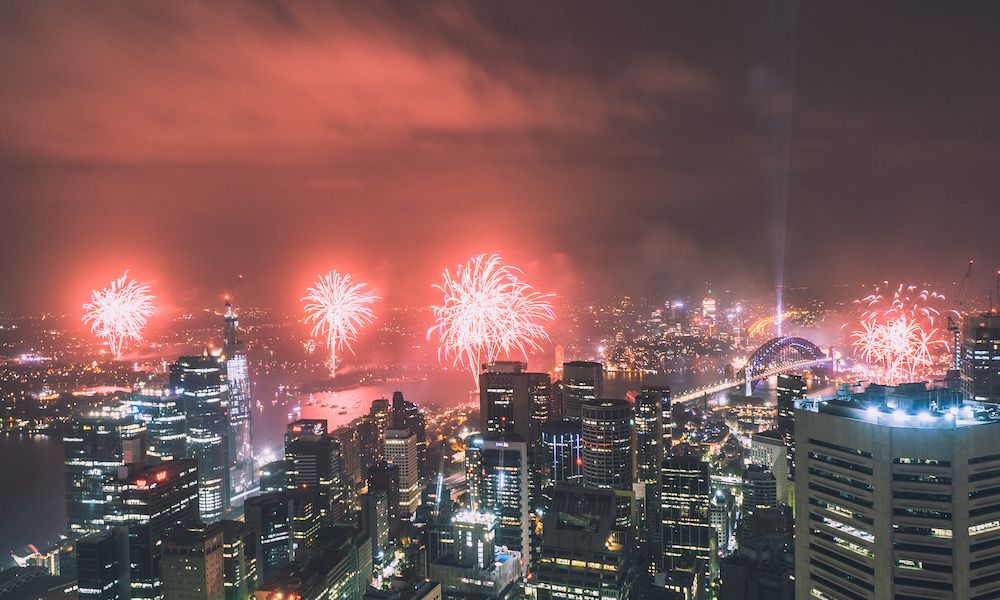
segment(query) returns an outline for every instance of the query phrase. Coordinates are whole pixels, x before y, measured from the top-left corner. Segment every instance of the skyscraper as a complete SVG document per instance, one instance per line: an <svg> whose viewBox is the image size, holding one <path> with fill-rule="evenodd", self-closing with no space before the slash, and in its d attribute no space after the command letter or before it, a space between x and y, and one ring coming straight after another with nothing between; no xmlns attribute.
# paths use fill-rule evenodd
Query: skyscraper
<svg viewBox="0 0 1000 600"><path fill-rule="evenodd" d="M425 416L422 410L414 404L404 399L402 392L397 391L393 393L392 401L391 428L399 430L407 429L414 434L416 442L418 465L418 473L421 478L430 476L427 460L427 451L428 447L426 435L426 423Z"/></svg>
<svg viewBox="0 0 1000 600"><path fill-rule="evenodd" d="M582 407L582 443L584 484L589 487L624 490L632 490L631 438L632 406L628 401L617 399L587 400Z"/></svg>
<svg viewBox="0 0 1000 600"><path fill-rule="evenodd" d="M548 373L528 373L526 363L515 361L498 361L482 365L483 370L479 377L481 430L485 433L515 433L524 440L529 442L529 449L532 456L537 452L542 426L553 412L551 406L551 383Z"/></svg>
<svg viewBox="0 0 1000 600"><path fill-rule="evenodd" d="M391 405L389 400L385 398L373 400L368 417L372 425L375 453L373 464L384 460L384 443L386 430L390 428L391 424Z"/></svg>
<svg viewBox="0 0 1000 600"><path fill-rule="evenodd" d="M198 461L199 491L199 515L204 522L211 522L220 519L229 506L229 487L230 464L228 456L229 423L227 413L229 390L223 361L219 358L206 353L199 356L181 357L170 366L170 384L172 389L182 397L187 417L187 455Z"/></svg>
<svg viewBox="0 0 1000 600"><path fill-rule="evenodd" d="M400 518L408 520L418 507L420 499L417 447L416 435L407 429L390 429L385 432L383 453L386 463L397 466L399 473L399 496Z"/></svg>
<svg viewBox="0 0 1000 600"><path fill-rule="evenodd" d="M665 453L665 448L669 447L669 433L664 426L664 397L662 392L644 388L636 397L634 409L634 423L633 466L634 473L633 478L635 482L653 485L659 483L660 471ZM669 396L666 402L669 407Z"/></svg>
<svg viewBox="0 0 1000 600"><path fill-rule="evenodd" d="M799 471L796 478L795 563L796 597L833 598L1000 598L1000 577L995 566L1000 563L1000 505L996 504L1000 480L1000 421L986 412L978 412L967 406L934 411L925 406L900 404L894 407L836 399L809 410L795 411Z"/></svg>
<svg viewBox="0 0 1000 600"><path fill-rule="evenodd" d="M335 437L329 434L326 419L301 419L288 424L285 436L285 459L288 466L288 479L290 487L299 490L307 490L317 494L323 514L331 514L332 518L338 519L343 515L344 488L341 478L339 443Z"/></svg>
<svg viewBox="0 0 1000 600"><path fill-rule="evenodd" d="M165 538L162 544L161 575L164 582L164 595L166 600L180 599L187 600L225 600L225 549L222 529L217 527L207 529L203 527L174 528Z"/></svg>
<svg viewBox="0 0 1000 600"><path fill-rule="evenodd" d="M996 403L1000 404L1000 314L981 314L979 315L967 315L964 320L961 353L961 379L963 392L968 400Z"/></svg>
<svg viewBox="0 0 1000 600"><path fill-rule="evenodd" d="M563 420L561 421L551 421L542 425L540 437L541 449L539 460L542 489L547 489L559 483L581 483L583 478L583 465L580 421Z"/></svg>
<svg viewBox="0 0 1000 600"><path fill-rule="evenodd" d="M530 499L529 494L530 466L528 462L527 443L514 433L505 435L495 434L481 434L471 437L466 453L466 473L473 510L495 514L498 520L496 543L518 552L526 561L530 561L529 532Z"/></svg>
<svg viewBox="0 0 1000 600"><path fill-rule="evenodd" d="M680 570L700 573L704 581L707 576L715 533L711 523L711 497L709 464L703 461L698 448L680 445L672 448L664 460L661 483L661 500L662 540L664 557L663 570L668 572Z"/></svg>
<svg viewBox="0 0 1000 600"><path fill-rule="evenodd" d="M784 440L776 430L769 430L754 434L751 439L750 464L762 466L773 473L776 483L777 502L791 505L789 490L787 451Z"/></svg>
<svg viewBox="0 0 1000 600"><path fill-rule="evenodd" d="M563 383L562 387L563 401L563 418L574 420L580 420L582 416L582 407L585 402L597 399L602 399L604 395L604 368L601 363L584 361L572 361L563 364Z"/></svg>
<svg viewBox="0 0 1000 600"><path fill-rule="evenodd" d="M121 526L113 529L84 536L76 541L78 596L81 600L123 600L128 597L128 571L125 529Z"/></svg>
<svg viewBox="0 0 1000 600"><path fill-rule="evenodd" d="M145 446L146 426L132 417L125 406L106 406L68 422L65 427L63 436L65 461L66 495L69 534L73 537L102 532L106 527L105 518L115 504L116 499L105 491L104 487L118 477L122 468L128 465L142 465L145 461Z"/></svg>
<svg viewBox="0 0 1000 600"><path fill-rule="evenodd" d="M293 556L292 541L292 505L290 497L282 492L249 497L244 504L245 522L253 533L255 560L258 580L262 582L271 577L292 560Z"/></svg>
<svg viewBox="0 0 1000 600"><path fill-rule="evenodd" d="M632 557L632 542L628 528L622 528L617 522L617 496L614 491L561 485L554 488L552 505L543 517L544 536L536 563L535 584L537 600L597 598L604 600L628 600L636 573Z"/></svg>
<svg viewBox="0 0 1000 600"><path fill-rule="evenodd" d="M178 525L192 525L198 521L198 489L197 462L190 459L176 459L138 471L119 484L119 493L121 500L113 516L108 517L109 522L127 527L130 570L131 599L163 599L163 586L159 567L161 543L168 530Z"/></svg>
<svg viewBox="0 0 1000 600"><path fill-rule="evenodd" d="M146 425L148 442L147 457L150 464L156 464L186 457L186 418L182 398L166 385L159 386L153 383L140 383L128 397L130 412Z"/></svg>
<svg viewBox="0 0 1000 600"><path fill-rule="evenodd" d="M249 368L245 344L239 337L239 327L238 314L227 299L224 318L225 328L225 337L224 352L227 382L229 386L228 411L229 423L228 448L230 464L230 493L234 496L245 492L252 488L255 482L252 448L251 419L253 406Z"/></svg>
<svg viewBox="0 0 1000 600"><path fill-rule="evenodd" d="M794 480L795 468L795 424L794 419L796 402L806 397L806 384L803 376L794 374L778 374L777 379L777 428L786 446L789 478Z"/></svg>
<svg viewBox="0 0 1000 600"><path fill-rule="evenodd" d="M400 479L398 466L386 463L378 463L369 468L367 483L369 494L384 493L388 500L389 539L393 542L399 542L403 531L403 511L400 506ZM409 515L406 515L408 521Z"/></svg>

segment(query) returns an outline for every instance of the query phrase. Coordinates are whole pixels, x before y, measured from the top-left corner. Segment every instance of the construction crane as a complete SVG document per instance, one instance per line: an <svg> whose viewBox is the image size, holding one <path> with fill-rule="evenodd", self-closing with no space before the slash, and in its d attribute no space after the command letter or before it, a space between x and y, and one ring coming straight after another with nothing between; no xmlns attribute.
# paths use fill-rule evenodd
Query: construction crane
<svg viewBox="0 0 1000 600"><path fill-rule="evenodd" d="M948 329L952 336L952 369L956 371L960 370L961 323L954 318L950 313L947 318L948 322ZM964 277L955 300L952 312L960 318L963 314L965 299L971 286L972 281L974 260L970 260ZM998 272L998 285L1000 285L1000 272Z"/></svg>

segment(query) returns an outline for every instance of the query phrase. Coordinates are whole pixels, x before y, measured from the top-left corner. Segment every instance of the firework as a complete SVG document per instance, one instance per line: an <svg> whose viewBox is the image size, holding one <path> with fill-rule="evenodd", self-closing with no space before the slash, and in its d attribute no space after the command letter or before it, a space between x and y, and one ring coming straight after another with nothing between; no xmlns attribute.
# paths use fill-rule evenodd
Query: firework
<svg viewBox="0 0 1000 600"><path fill-rule="evenodd" d="M450 360L455 366L468 368L477 384L480 364L494 362L498 357L516 352L526 357L528 349L540 349L539 341L549 339L543 323L554 319L549 295L532 291L532 287L521 279L519 269L503 264L500 256L483 254L472 258L466 264L457 266L454 276L446 269L443 282L434 286L443 293L443 304L432 307L436 323L428 332L428 339L436 334L439 339L439 358Z"/></svg>
<svg viewBox="0 0 1000 600"><path fill-rule="evenodd" d="M948 351L948 343L941 334L938 323L945 309L940 308L945 299L943 295L913 286L898 285L891 297L877 288L874 293L857 301L860 313L859 326L852 334L852 342L859 356L875 368L882 383L893 385L904 382L925 379Z"/></svg>
<svg viewBox="0 0 1000 600"><path fill-rule="evenodd" d="M349 274L340 274L335 270L325 275L321 275L301 300L305 302L306 322L312 326L311 336L324 336L330 353L330 362L331 376L335 375L337 354L346 348L352 352L351 342L356 341L359 329L374 322L374 313L370 307L379 297L362 291L366 284L353 282Z"/></svg>
<svg viewBox="0 0 1000 600"><path fill-rule="evenodd" d="M126 345L140 341L149 316L154 312L153 299L149 287L129 278L127 269L121 277L111 282L109 287L92 291L91 302L83 305L84 314L82 318L83 322L91 325L91 330L109 346L114 357L120 358Z"/></svg>

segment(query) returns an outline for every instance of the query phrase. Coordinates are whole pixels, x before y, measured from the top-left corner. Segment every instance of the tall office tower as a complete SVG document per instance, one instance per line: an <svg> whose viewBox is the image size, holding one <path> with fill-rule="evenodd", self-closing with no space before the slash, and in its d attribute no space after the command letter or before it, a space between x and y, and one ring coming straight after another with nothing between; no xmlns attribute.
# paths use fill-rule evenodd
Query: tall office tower
<svg viewBox="0 0 1000 600"><path fill-rule="evenodd" d="M549 420L551 413L551 382L548 373L528 373L526 363L515 361L499 361L482 365L483 372L479 375L481 431L485 433L515 433L529 443L529 450L532 456L537 453L542 424Z"/></svg>
<svg viewBox="0 0 1000 600"><path fill-rule="evenodd" d="M128 598L128 555L126 535L123 527L117 527L110 530L83 536L76 541L78 597L82 600L123 600Z"/></svg>
<svg viewBox="0 0 1000 600"><path fill-rule="evenodd" d="M796 598L984 599L1000 597L1000 507L997 503L997 491L1000 487L1000 420L985 412L975 412L969 407L953 407L941 412L904 404L893 407L843 400L818 404L815 411L795 411L799 470L796 480L795 561Z"/></svg>
<svg viewBox="0 0 1000 600"><path fill-rule="evenodd" d="M572 361L563 364L563 382L562 386L563 404L563 418L579 421L582 417L582 407L585 402L604 398L604 368L602 363L583 361Z"/></svg>
<svg viewBox="0 0 1000 600"><path fill-rule="evenodd" d="M230 464L230 493L233 497L251 489L255 482L251 422L253 404L246 348L245 343L239 339L239 327L238 314L227 299L225 307L224 323L225 339L224 352L227 382L229 386L228 413L229 424L228 449Z"/></svg>
<svg viewBox="0 0 1000 600"><path fill-rule="evenodd" d="M106 406L66 423L63 437L64 447L68 527L71 538L103 531L106 527L104 515L109 514L115 500L105 492L104 486L118 478L120 471L128 465L140 465L145 462L145 446L146 428L143 423L135 420L124 406Z"/></svg>
<svg viewBox="0 0 1000 600"><path fill-rule="evenodd" d="M289 486L288 462L283 459L262 465L258 471L259 483L259 490L261 494L285 491Z"/></svg>
<svg viewBox="0 0 1000 600"><path fill-rule="evenodd" d="M527 443L514 433L506 435L486 434L472 436L466 452L466 471L473 511L493 513L498 519L496 543L520 553L526 562L530 564L529 532L530 528L529 515L530 510L529 487L530 472Z"/></svg>
<svg viewBox="0 0 1000 600"><path fill-rule="evenodd" d="M536 563L535 582L537 600L552 600L594 598L605 600L628 600L636 573L631 551L632 543L628 529L616 525L617 497L614 491L561 485L554 489L552 505L543 517L544 536Z"/></svg>
<svg viewBox="0 0 1000 600"><path fill-rule="evenodd" d="M357 428L350 426L344 426L334 430L331 434L338 442L340 450L340 458L341 476L344 486L353 492L362 482L360 451L360 443Z"/></svg>
<svg viewBox="0 0 1000 600"><path fill-rule="evenodd" d="M633 480L637 483L656 484L659 480L661 467L665 453L664 449L668 444L663 424L663 402L661 394L644 390L635 397L634 416L634 438L632 463L633 469Z"/></svg>
<svg viewBox="0 0 1000 600"><path fill-rule="evenodd" d="M709 464L703 461L699 449L685 445L679 445L672 448L664 460L661 478L661 505L663 560L663 570L668 573L672 571L696 572L702 580L701 588L706 585L710 557L715 536L711 522L711 497Z"/></svg>
<svg viewBox="0 0 1000 600"><path fill-rule="evenodd" d="M321 502L319 494L313 490L300 490L286 492L287 496L291 498L292 504L292 525L293 557L297 559L315 545L323 522L324 514L320 506Z"/></svg>
<svg viewBox="0 0 1000 600"><path fill-rule="evenodd" d="M375 449L374 462L380 462L384 460L384 448L385 432L391 427L391 405L389 400L385 398L373 400L370 410L369 415L373 431L375 443Z"/></svg>
<svg viewBox="0 0 1000 600"><path fill-rule="evenodd" d="M401 430L406 428L415 435L418 461L418 474L421 478L430 476L427 455L428 445L426 435L426 421L424 412L411 402L404 399L402 392L396 391L392 396L391 429Z"/></svg>
<svg viewBox="0 0 1000 600"><path fill-rule="evenodd" d="M245 600L251 595L255 588L257 575L256 568L255 539L254 532L244 522L229 520L224 520L209 526L209 529L218 529L222 531L223 547L223 575L225 595L225 600Z"/></svg>
<svg viewBox="0 0 1000 600"><path fill-rule="evenodd" d="M288 465L288 480L291 488L312 491L319 495L322 512L338 520L343 514L343 485L340 478L340 451L337 439L328 434L326 419L301 419L288 424L285 436L285 459Z"/></svg>
<svg viewBox="0 0 1000 600"><path fill-rule="evenodd" d="M762 466L773 473L776 483L776 493L778 502L785 504L793 505L789 495L790 490L788 473L787 449L783 439L776 429L754 433L751 439L750 464Z"/></svg>
<svg viewBox="0 0 1000 600"><path fill-rule="evenodd" d="M720 489L715 492L711 499L710 514L710 521L716 537L715 544L720 551L728 548L731 535L733 531L733 519L734 501L732 496Z"/></svg>
<svg viewBox="0 0 1000 600"><path fill-rule="evenodd" d="M206 354L182 357L170 366L170 385L183 399L187 420L187 456L198 461L199 491L199 515L204 522L211 522L220 519L229 506L229 482L230 468L228 447L229 425L227 414L229 391L224 364L220 358Z"/></svg>
<svg viewBox="0 0 1000 600"><path fill-rule="evenodd" d="M166 385L145 384L140 383L128 397L130 412L146 425L148 442L147 453L148 462L153 465L185 457L187 437L186 428L186 416L184 411L183 400Z"/></svg>
<svg viewBox="0 0 1000 600"><path fill-rule="evenodd" d="M420 494L416 435L407 429L388 429L385 433L383 452L386 462L397 467L399 474L399 498L400 518L408 520L419 506Z"/></svg>
<svg viewBox="0 0 1000 600"><path fill-rule="evenodd" d="M352 422L351 426L355 428L357 432L359 469L360 473L361 481L367 480L368 469L377 462L377 455L381 454L381 445L378 440L374 421L370 416L365 415Z"/></svg>
<svg viewBox="0 0 1000 600"><path fill-rule="evenodd" d="M245 522L253 533L255 559L258 582L262 582L276 574L280 569L291 561L293 556L292 539L292 527L293 511L291 498L283 492L249 497L244 504Z"/></svg>
<svg viewBox="0 0 1000 600"><path fill-rule="evenodd" d="M1000 403L1000 315L984 313L979 315L969 315L964 318L961 354L961 375L962 391L968 400L984 402Z"/></svg>
<svg viewBox="0 0 1000 600"><path fill-rule="evenodd" d="M633 413L631 404L625 400L615 399L589 400L583 404L581 436L582 445L584 485L597 488L628 490L632 489L631 444L631 424Z"/></svg>
<svg viewBox="0 0 1000 600"><path fill-rule="evenodd" d="M794 479L795 471L795 421L794 423L796 401L804 399L806 395L806 384L803 376L792 374L778 374L777 379L777 425L778 431L785 443L787 451L788 471L789 479Z"/></svg>
<svg viewBox="0 0 1000 600"><path fill-rule="evenodd" d="M449 599L506 600L520 597L518 586L522 574L520 553L497 547L495 536L496 518L491 514L478 513L471 511L459 511L453 515L445 526L450 530L446 538L451 541L429 562L428 577L441 583L444 597Z"/></svg>
<svg viewBox="0 0 1000 600"><path fill-rule="evenodd" d="M361 524L368 532L372 540L373 559L377 564L381 564L390 551L390 528L389 495L383 491L370 491L360 496L361 508Z"/></svg>
<svg viewBox="0 0 1000 600"><path fill-rule="evenodd" d="M161 574L165 599L202 600L225 600L225 564L223 534L221 528L206 529L202 527L174 528L165 538L162 544Z"/></svg>
<svg viewBox="0 0 1000 600"><path fill-rule="evenodd" d="M741 541L749 540L753 530L752 523L755 516L759 510L774 508L778 502L776 479L772 473L763 466L751 464L744 471L742 475L742 483L743 499L740 528L739 532Z"/></svg>
<svg viewBox="0 0 1000 600"><path fill-rule="evenodd" d="M393 464L379 463L374 465L369 469L367 483L369 494L384 493L388 499L389 539L393 542L398 542L404 530L403 525L403 512L400 507L400 480L399 467Z"/></svg>
<svg viewBox="0 0 1000 600"><path fill-rule="evenodd" d="M116 485L121 500L113 515L106 517L109 523L127 527L130 570L130 594L132 599L163 599L163 583L159 575L160 545L167 531L175 526L195 524L198 520L198 482L196 461L188 459L177 459L140 470Z"/></svg>
<svg viewBox="0 0 1000 600"><path fill-rule="evenodd" d="M539 460L543 491L559 483L580 483L583 479L583 464L580 422L568 420L546 422L542 427L540 436L541 450Z"/></svg>

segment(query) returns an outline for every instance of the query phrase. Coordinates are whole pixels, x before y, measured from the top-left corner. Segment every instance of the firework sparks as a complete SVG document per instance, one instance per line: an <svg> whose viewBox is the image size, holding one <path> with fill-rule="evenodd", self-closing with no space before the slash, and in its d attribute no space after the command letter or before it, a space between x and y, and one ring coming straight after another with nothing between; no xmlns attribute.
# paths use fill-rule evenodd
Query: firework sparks
<svg viewBox="0 0 1000 600"><path fill-rule="evenodd" d="M126 345L140 341L149 316L154 312L153 299L149 287L129 278L127 269L121 277L111 282L108 288L92 291L91 302L83 305L84 314L82 318L83 322L91 325L91 330L109 346L114 357L120 358Z"/></svg>
<svg viewBox="0 0 1000 600"><path fill-rule="evenodd" d="M472 258L464 265L459 265L453 275L446 269L443 282L434 286L443 293L443 304L432 307L436 323L428 332L428 340L436 333L439 339L439 358L451 360L455 366L468 368L477 384L480 364L496 361L498 357L516 352L526 357L528 349L540 349L539 341L549 339L543 323L554 318L549 295L532 291L532 287L519 278L520 270L503 264L500 256L483 254Z"/></svg>
<svg viewBox="0 0 1000 600"><path fill-rule="evenodd" d="M325 336L330 353L330 362L331 376L335 375L337 362L337 354L345 349L352 351L351 343L357 340L358 331L374 321L374 313L370 305L381 298L363 291L365 283L355 283L348 274L340 274L335 270L325 275L321 275L301 300L305 303L306 323L312 325L311 336Z"/></svg>
<svg viewBox="0 0 1000 600"><path fill-rule="evenodd" d="M942 336L937 324L942 314L942 309L936 306L944 303L944 296L933 291L921 290L914 286L899 285L890 298L877 288L873 294L857 301L860 312L859 328L852 332L853 344L859 356L874 367L881 382L891 385L926 378L931 370L948 351L948 343Z"/></svg>

